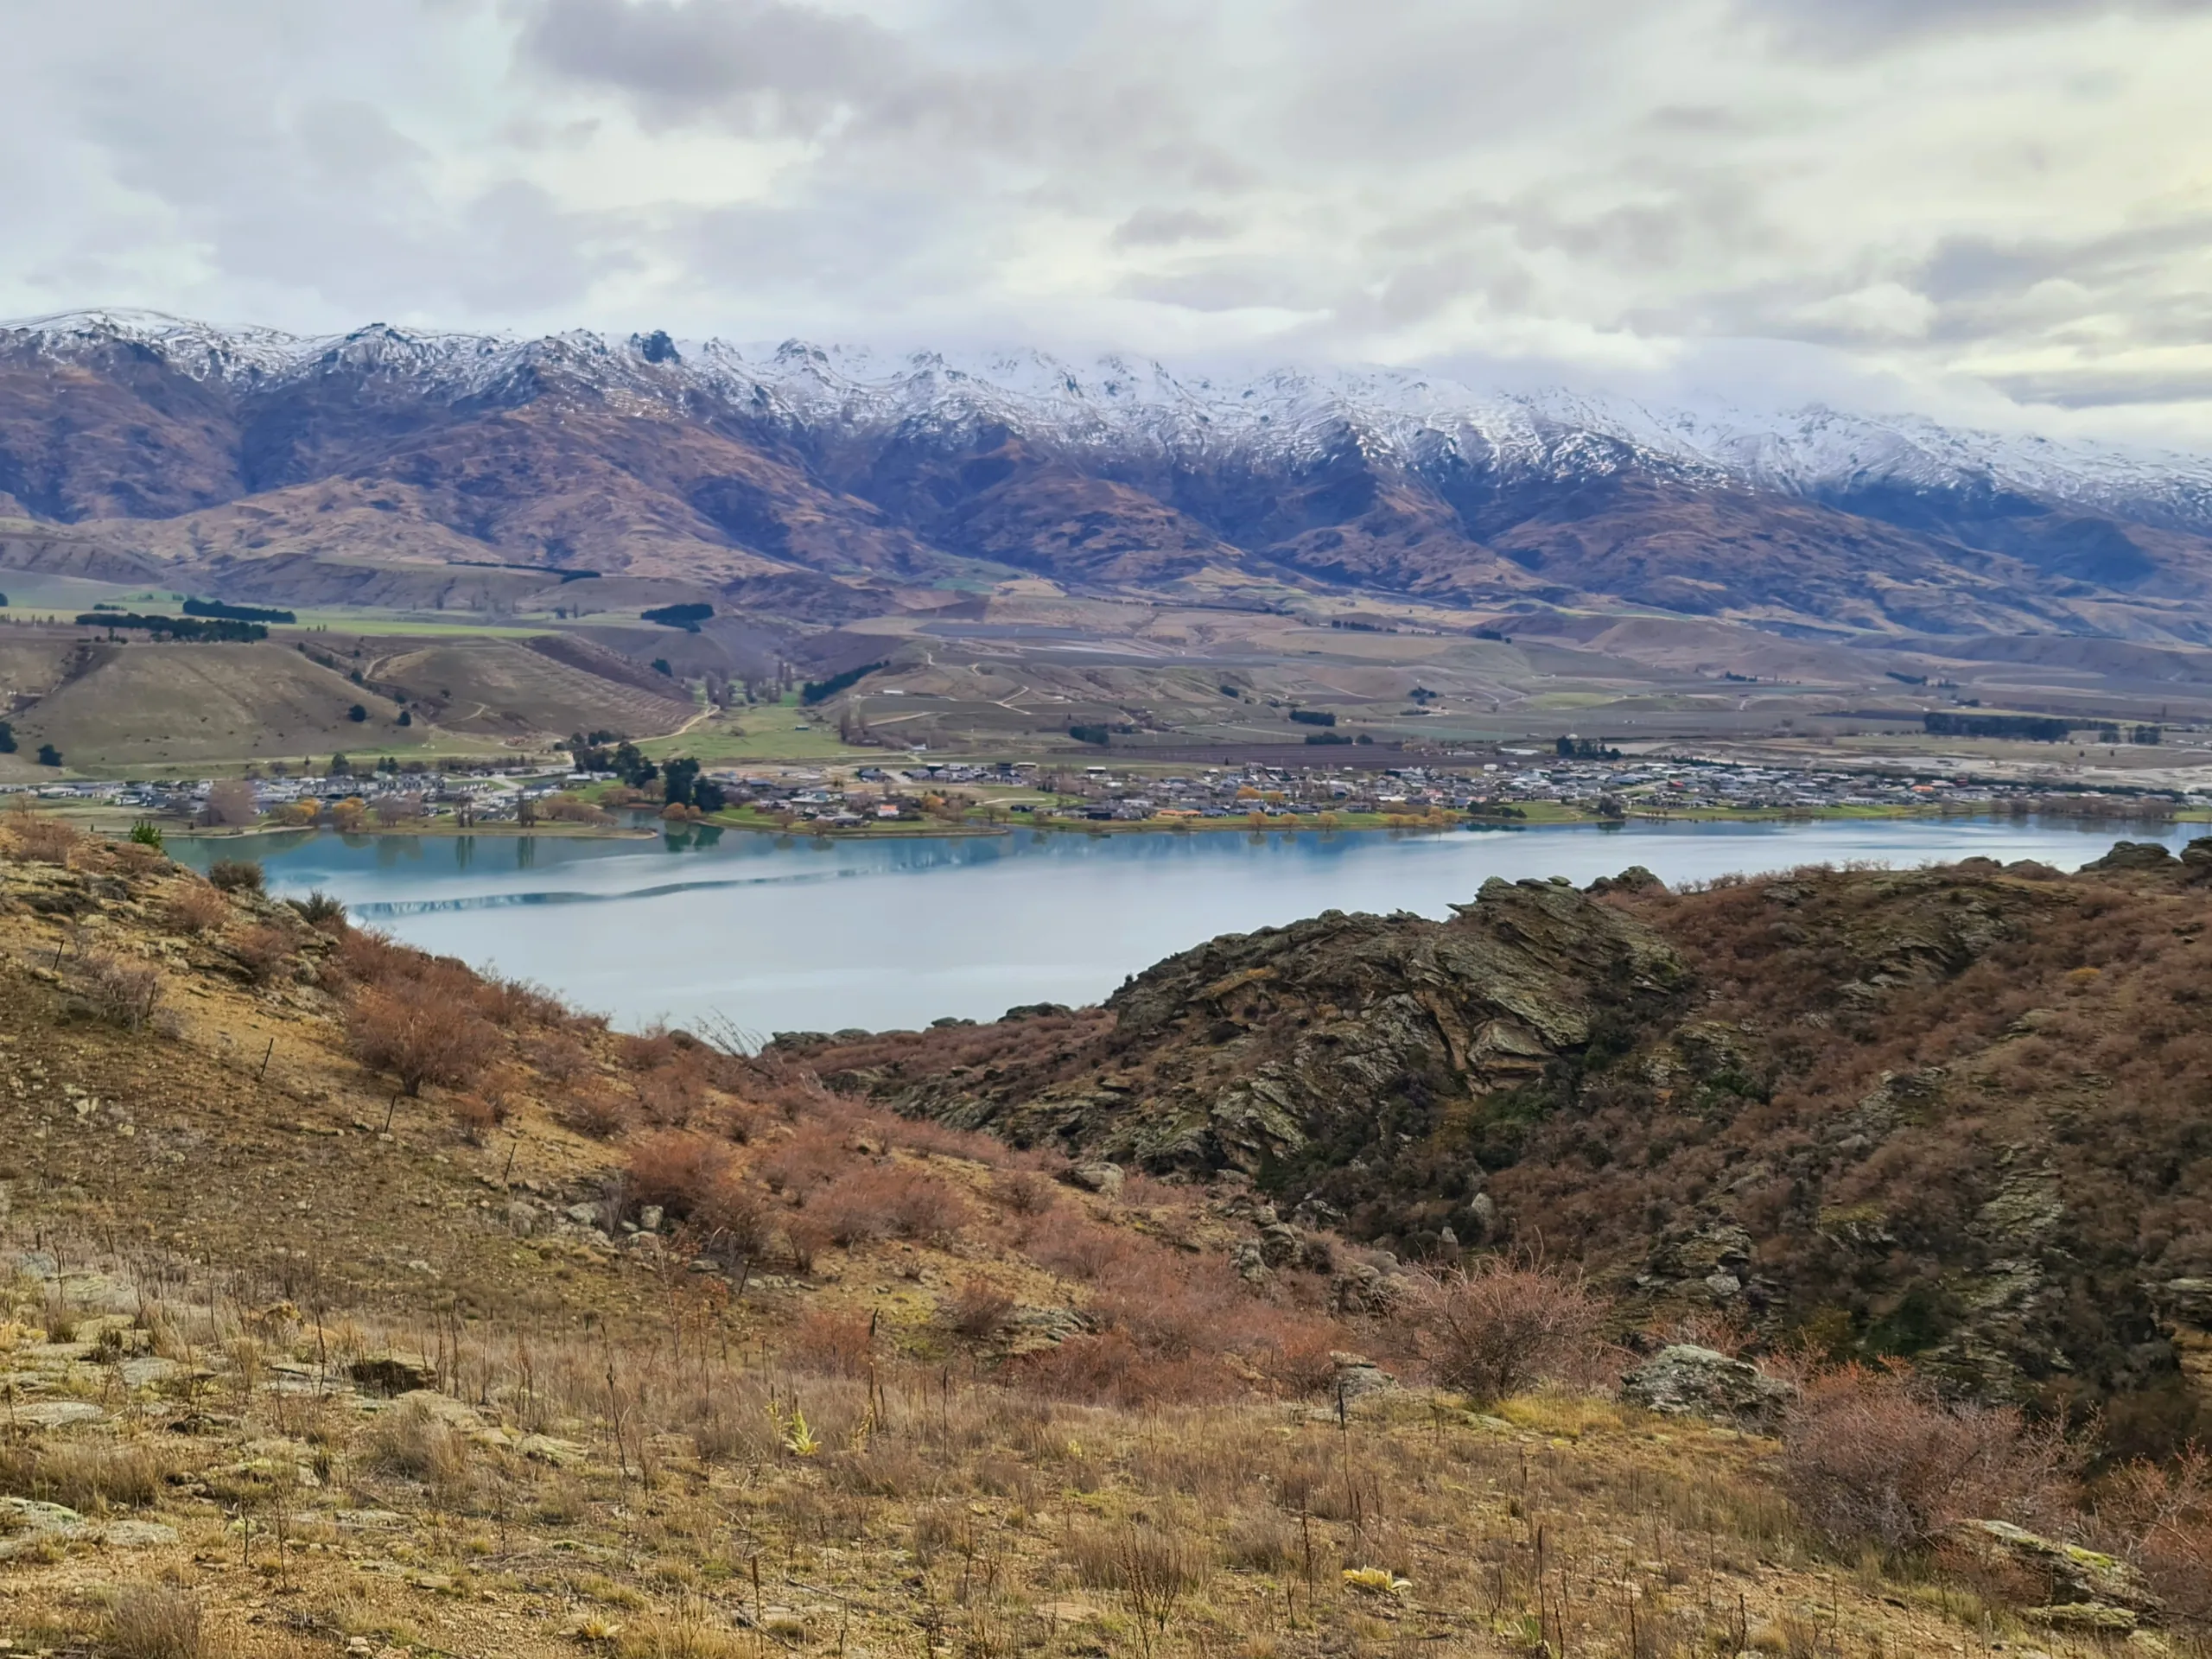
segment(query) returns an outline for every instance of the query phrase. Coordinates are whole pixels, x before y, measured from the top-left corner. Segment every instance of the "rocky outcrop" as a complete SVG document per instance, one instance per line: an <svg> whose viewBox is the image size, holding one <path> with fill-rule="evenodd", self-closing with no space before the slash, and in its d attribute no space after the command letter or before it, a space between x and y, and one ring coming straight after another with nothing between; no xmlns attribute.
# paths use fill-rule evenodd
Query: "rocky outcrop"
<svg viewBox="0 0 2212 1659"><path fill-rule="evenodd" d="M1670 1344L1622 1380L1621 1395L1630 1402L1663 1414L1694 1416L1763 1433L1775 1429L1796 1390L1790 1384L1762 1372L1751 1363L1691 1344Z"/></svg>
<svg viewBox="0 0 2212 1659"><path fill-rule="evenodd" d="M1332 912L1287 927L1216 939L1144 971L1108 1001L1113 1038L1099 1055L1143 1054L1142 1084L1106 1064L1078 1081L1033 1090L1024 1077L903 1076L896 1070L831 1075L887 1097L901 1110L998 1132L1022 1143L1059 1141L1157 1171L1244 1172L1363 1141L1379 1118L1403 1135L1446 1106L1535 1078L1557 1058L1582 1050L1606 1017L1663 1009L1687 983L1684 965L1661 937L1625 912L1561 882L1491 880L1448 922Z"/></svg>
<svg viewBox="0 0 2212 1659"><path fill-rule="evenodd" d="M1095 1162L1244 1183L1284 1230L1331 1230L1416 1262L1516 1243L1573 1257L1638 1320L1717 1314L1772 1341L1808 1331L1839 1351L1906 1355L1953 1392L2024 1404L2146 1395L2172 1443L2212 1429L2212 1251L2211 1097L2203 1093L2200 987L2212 973L2211 840L2179 859L2129 846L2080 874L1983 860L1917 871L1808 869L1675 894L1636 871L1577 892L1560 881L1491 882L1448 920L1340 914L1210 942L1137 975L1102 1007L968 1028L788 1045L791 1057L893 1105ZM1254 1213L1240 1261L1251 1277L1319 1269ZM1388 1299L1330 1263L1331 1295L1356 1312Z"/></svg>
<svg viewBox="0 0 2212 1659"><path fill-rule="evenodd" d="M1971 1519L1954 1523L1939 1541L1938 1557L1948 1567L1967 1571L2001 1589L2009 1599L2025 1605L2029 1620L2056 1628L2122 1632L2157 1621L2165 1609L2136 1568L2112 1555L2050 1539L2000 1520Z"/></svg>

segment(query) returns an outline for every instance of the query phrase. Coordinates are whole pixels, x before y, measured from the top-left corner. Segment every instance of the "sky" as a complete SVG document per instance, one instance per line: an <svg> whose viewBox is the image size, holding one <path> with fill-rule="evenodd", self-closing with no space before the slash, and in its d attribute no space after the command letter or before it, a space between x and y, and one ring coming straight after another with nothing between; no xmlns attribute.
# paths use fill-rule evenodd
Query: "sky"
<svg viewBox="0 0 2212 1659"><path fill-rule="evenodd" d="M318 333L372 322L535 333L578 327L723 338L1139 352L1183 363L1360 361L1433 365L1475 380L1917 408L1941 416L2212 447L2212 0L0 0L11 73L0 119L0 317L120 305Z"/></svg>

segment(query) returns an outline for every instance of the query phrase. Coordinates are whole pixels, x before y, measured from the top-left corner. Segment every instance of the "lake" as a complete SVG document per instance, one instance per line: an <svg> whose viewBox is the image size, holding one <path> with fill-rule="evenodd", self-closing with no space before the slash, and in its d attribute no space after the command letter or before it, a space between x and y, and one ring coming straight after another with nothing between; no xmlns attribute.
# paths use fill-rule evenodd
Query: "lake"
<svg viewBox="0 0 2212 1659"><path fill-rule="evenodd" d="M1578 884L1642 863L1670 882L1811 863L1872 861L1904 867L1978 855L2076 868L2124 836L2180 845L2204 826L2089 826L2057 821L1902 820L1733 824L1656 823L1427 833L1316 832L1082 835L1022 830L995 836L830 841L709 830L638 840L308 832L246 842L175 840L175 855L195 867L251 849L279 895L323 888L346 901L354 918L430 950L538 982L628 1028L719 1017L746 1031L913 1027L944 1015L991 1019L1016 1003L1095 1001L1151 963L1217 934L1286 923L1331 908L1444 916L1489 878L1567 875Z"/></svg>

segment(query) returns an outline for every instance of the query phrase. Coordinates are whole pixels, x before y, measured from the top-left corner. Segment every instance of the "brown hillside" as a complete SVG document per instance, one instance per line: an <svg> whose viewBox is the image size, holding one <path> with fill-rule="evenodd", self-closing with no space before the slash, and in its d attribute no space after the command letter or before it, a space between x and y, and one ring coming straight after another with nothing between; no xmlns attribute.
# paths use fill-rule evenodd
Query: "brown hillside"
<svg viewBox="0 0 2212 1659"><path fill-rule="evenodd" d="M785 1045L798 1058L906 1111L1007 1134L1019 1144L1101 1152L1163 1171L1245 1171L1285 1210L1420 1258L1458 1243L1541 1244L1599 1267L1618 1292L1656 1309L1710 1308L1781 1339L1790 1333L1858 1356L1906 1355L1983 1395L2102 1402L2124 1433L2169 1445L2212 1425L2212 1090L2198 998L2212 963L2212 842L2176 861L2152 847L2076 875L1979 862L1910 874L1814 869L1675 894L1645 878L1593 887L1492 880L1455 921L1336 915L1207 944L1141 974L1099 1008L1065 1019Z"/></svg>
<svg viewBox="0 0 2212 1659"><path fill-rule="evenodd" d="M107 766L183 765L323 754L344 749L406 750L435 741L429 726L398 727L397 705L287 646L272 642L233 645L132 643L93 645L82 670L24 712L16 721L22 742L55 744L67 760L92 760ZM365 722L351 721L348 711L358 703L368 712Z"/></svg>
<svg viewBox="0 0 2212 1659"><path fill-rule="evenodd" d="M697 711L672 683L655 675L667 692L654 690L645 672L587 645L558 644L553 652L532 649L536 642L508 639L462 639L416 647L373 659L369 674L380 687L404 689L440 725L458 731L493 735L560 734L611 728L639 736L657 735L676 729Z"/></svg>
<svg viewBox="0 0 2212 1659"><path fill-rule="evenodd" d="M1977 1643L2086 1659L2135 1626L2158 1626L2128 1649L2196 1651L2190 1573L2204 1506L2184 1469L2114 1476L2088 1510L2067 1508L2067 1463L2003 1414L1954 1416L1849 1375L1812 1385L1776 1440L1610 1398L1605 1355L1585 1345L1516 1347L1522 1394L1398 1387L1344 1347L1460 1374L1436 1291L1319 1231L1288 1230L1234 1185L1214 1194L1051 1161L872 1109L776 1061L747 1061L677 1033L623 1038L538 995L349 931L328 909L225 893L145 849L82 840L58 823L14 814L0 830L0 1165L13 1275L0 1285L8 1421L0 1446L0 1631L14 1650L151 1659L291 1659L340 1653L762 1659L770 1652L1099 1655L1597 1654L1948 1653ZM1867 1410L1897 1428L1974 1437L1977 1479L1935 1478L1894 1433L1853 1470L1914 1481L1907 1512L1959 1543L1862 1555L1840 1521L1831 1433ZM2139 1553L2152 1579L2102 1556L2026 1554L1980 1516L2029 1521ZM1583 1299L1559 1276L1511 1269L1497 1283L1548 1289L1532 1312L1569 1317Z"/></svg>

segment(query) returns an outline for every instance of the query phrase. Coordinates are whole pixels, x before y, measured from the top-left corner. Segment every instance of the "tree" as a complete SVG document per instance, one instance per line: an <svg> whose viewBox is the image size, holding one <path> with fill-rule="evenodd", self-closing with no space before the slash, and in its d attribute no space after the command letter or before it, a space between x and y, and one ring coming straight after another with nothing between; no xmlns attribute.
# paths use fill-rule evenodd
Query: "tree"
<svg viewBox="0 0 2212 1659"><path fill-rule="evenodd" d="M702 778L695 784L692 792L692 804L700 813L709 814L721 811L728 804L726 793L720 785L709 779Z"/></svg>
<svg viewBox="0 0 2212 1659"><path fill-rule="evenodd" d="M410 728L412 724L411 711L403 709L397 715L397 724L402 728Z"/></svg>
<svg viewBox="0 0 2212 1659"><path fill-rule="evenodd" d="M358 992L347 1014L348 1039L357 1058L373 1069L391 1073L409 1096L418 1096L424 1084L456 1087L471 1080L488 1064L499 1043L497 1032L448 988L414 980L396 979Z"/></svg>
<svg viewBox="0 0 2212 1659"><path fill-rule="evenodd" d="M365 706L359 703L352 704L347 712L347 719L353 723L365 723L368 717L368 713Z"/></svg>
<svg viewBox="0 0 2212 1659"><path fill-rule="evenodd" d="M665 677L674 677L673 671L668 660L662 658L652 658L651 665L654 671Z"/></svg>
<svg viewBox="0 0 2212 1659"><path fill-rule="evenodd" d="M238 827L253 823L259 815L252 786L242 779L227 779L216 781L211 787L205 809L200 816L205 823L216 826Z"/></svg>
<svg viewBox="0 0 2212 1659"><path fill-rule="evenodd" d="M12 753L16 752L17 743L11 724L6 721L0 721L0 753Z"/></svg>
<svg viewBox="0 0 2212 1659"><path fill-rule="evenodd" d="M343 753L334 754L327 769L327 775L333 777L345 777L351 775L352 768L349 758Z"/></svg>
<svg viewBox="0 0 2212 1659"><path fill-rule="evenodd" d="M668 761L663 769L664 800L668 804L689 806L694 804L695 789L701 769L700 764L695 758L676 757Z"/></svg>
<svg viewBox="0 0 2212 1659"><path fill-rule="evenodd" d="M51 741L40 745L36 757L38 764L45 766L59 768L62 764L62 753Z"/></svg>

